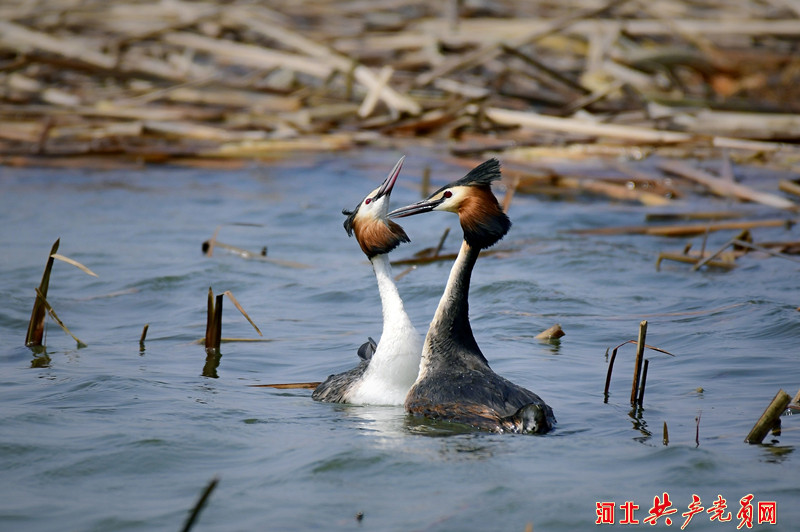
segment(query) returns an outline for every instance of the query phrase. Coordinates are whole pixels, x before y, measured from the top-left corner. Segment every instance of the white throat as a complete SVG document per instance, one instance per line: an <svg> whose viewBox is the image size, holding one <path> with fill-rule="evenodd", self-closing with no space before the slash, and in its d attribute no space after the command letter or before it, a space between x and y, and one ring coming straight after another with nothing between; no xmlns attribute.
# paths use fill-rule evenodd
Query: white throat
<svg viewBox="0 0 800 532"><path fill-rule="evenodd" d="M349 402L365 404L402 405L409 390L418 376L422 344L421 336L414 327L405 310L403 303L393 279L388 254L380 254L371 259L377 282L382 305L383 321L383 328L380 340L361 381L351 394Z"/></svg>

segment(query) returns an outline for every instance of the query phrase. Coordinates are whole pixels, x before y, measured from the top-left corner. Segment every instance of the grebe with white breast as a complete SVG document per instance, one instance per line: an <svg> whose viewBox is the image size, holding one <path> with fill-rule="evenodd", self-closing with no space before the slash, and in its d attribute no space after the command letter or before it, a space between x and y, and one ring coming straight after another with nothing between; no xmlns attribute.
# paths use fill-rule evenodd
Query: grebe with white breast
<svg viewBox="0 0 800 532"><path fill-rule="evenodd" d="M433 211L446 211L458 214L464 239L425 339L419 375L406 398L405 407L410 414L468 424L481 429L497 432L542 433L549 431L556 422L552 409L538 395L499 376L492 370L474 338L468 315L468 296L471 273L481 250L492 246L506 234L512 224L491 191L491 183L501 178L499 162L491 158L472 170L464 177L441 188L424 200L392 211L389 217L402 217Z"/></svg>
<svg viewBox="0 0 800 532"><path fill-rule="evenodd" d="M402 242L409 242L409 238L401 227L387 217L390 195L404 161L404 156L398 162L383 183L364 198L353 211L342 211L347 217L343 225L349 236L355 236L361 248L372 264L376 277L382 306L383 328L379 342L373 348L365 343L358 352L362 359L358 366L348 371L330 376L314 390L312 398L318 401L359 404L388 405L403 405L408 391L417 378L422 348L422 339L406 313L403 303L393 279L388 254Z"/></svg>

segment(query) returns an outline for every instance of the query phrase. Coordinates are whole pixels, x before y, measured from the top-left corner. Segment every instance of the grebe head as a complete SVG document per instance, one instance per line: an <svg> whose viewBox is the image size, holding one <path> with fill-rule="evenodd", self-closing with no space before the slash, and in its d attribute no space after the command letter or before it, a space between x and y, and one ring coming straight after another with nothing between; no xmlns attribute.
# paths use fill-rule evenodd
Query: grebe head
<svg viewBox="0 0 800 532"><path fill-rule="evenodd" d="M446 211L458 214L466 242L471 246L482 249L492 246L508 232L511 222L503 211L491 190L491 183L501 178L499 161L493 158L483 163L472 170L464 177L441 188L422 201L395 210L389 213L389 217L404 217L432 211Z"/></svg>
<svg viewBox="0 0 800 532"><path fill-rule="evenodd" d="M396 181L405 158L403 155L381 185L369 193L352 211L345 210L341 212L348 217L344 222L344 228L349 236L355 236L362 250L370 259L376 255L388 253L401 243L410 241L402 227L388 218L388 208L391 191Z"/></svg>

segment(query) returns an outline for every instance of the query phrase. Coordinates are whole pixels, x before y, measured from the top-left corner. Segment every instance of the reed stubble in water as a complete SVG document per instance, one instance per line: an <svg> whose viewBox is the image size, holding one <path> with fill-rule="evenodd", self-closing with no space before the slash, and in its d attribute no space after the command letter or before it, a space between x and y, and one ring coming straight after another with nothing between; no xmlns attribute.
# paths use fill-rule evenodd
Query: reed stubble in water
<svg viewBox="0 0 800 532"><path fill-rule="evenodd" d="M629 343L637 344L637 352L635 362L635 368L631 392L631 405L635 406L643 401L644 389L646 378L646 370L643 374L642 366L649 367L649 361L645 360L643 365L642 359L642 355L645 348L672 356L673 354L660 348L648 345L645 342L647 322L643 320L640 324L638 340L629 340L622 343L615 347L612 351L608 366L604 389L604 403L608 402L610 383L617 352L623 346ZM606 356L608 356L608 350L606 350Z"/></svg>
<svg viewBox="0 0 800 532"><path fill-rule="evenodd" d="M780 389L755 424L745 439L745 442L753 444L760 444L769 431L780 422L780 417L791 401L791 397L782 389Z"/></svg>
<svg viewBox="0 0 800 532"><path fill-rule="evenodd" d="M80 340L68 329L47 300L47 296L53 264L55 259L71 264L89 275L97 277L95 273L81 263L57 253L61 239L57 239L52 246L39 287L35 289L36 297L27 329L25 345L29 347L42 347L45 327L45 318L47 314L70 336L75 340L79 348L87 346Z"/></svg>

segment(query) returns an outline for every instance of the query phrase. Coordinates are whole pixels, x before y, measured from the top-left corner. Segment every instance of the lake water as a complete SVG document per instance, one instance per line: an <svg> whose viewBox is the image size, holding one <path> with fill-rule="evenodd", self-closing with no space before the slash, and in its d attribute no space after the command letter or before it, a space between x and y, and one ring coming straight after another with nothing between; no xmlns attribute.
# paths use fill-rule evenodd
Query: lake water
<svg viewBox="0 0 800 532"><path fill-rule="evenodd" d="M0 404L0 529L34 531L180 530L192 506L213 476L220 480L193 531L311 530L442 531L480 530L557 531L642 528L655 499L667 493L674 510L671 528L660 518L658 527L679 529L695 493L703 506L685 530L736 530L741 498L777 503L777 525L754 525L759 530L796 530L800 519L800 417L783 417L783 435L766 437L764 445L747 445L742 440L780 387L792 395L800 388L798 263L756 254L741 258L733 271L691 271L687 264L665 263L655 271L657 253L681 249L687 240L637 236L579 236L564 230L643 223L647 207L581 198L567 202L517 195L509 212L514 227L498 247L504 253L481 257L474 272L470 304L474 334L495 371L539 394L555 409L557 429L545 436L483 434L406 418L401 408L347 406L313 403L310 390L278 390L248 385L319 380L356 364L356 349L367 337L380 335L380 309L374 274L357 245L342 229L341 208L351 208L384 178L401 153L381 151L306 157L230 171L163 167L108 171L0 168ZM215 378L208 373L203 347L208 286L220 293L230 289L270 341L259 343L224 343ZM100 276L95 279L60 261L54 266L48 299L73 333L88 345L81 349L49 319L44 355L23 346L27 322L50 245L61 237L60 253L85 264ZM607 348L635 338L640 320L649 320L647 342L676 356L651 352L644 408L635 412L628 404L635 346L620 348L608 403L603 401ZM425 332L450 269L449 261L418 267L397 282L417 329ZM454 215L435 213L401 220L412 241L392 253L397 260L436 243L446 227L453 228L443 252L457 252L461 233ZM431 165L436 186L465 173L427 152L411 152L391 200L394 207L418 200L422 168ZM269 258L305 264L308 268L243 258L220 249L207 258L200 247L221 224L218 240L257 252L267 245ZM257 334L226 298L222 336L256 338ZM756 240L798 240L798 229L755 229ZM533 336L558 322L567 334L558 342L541 342ZM600 502L615 503L615 524L595 525ZM720 495L727 503L732 520L719 523L708 511ZM626 500L636 504L638 525L620 524ZM728 207L723 200L681 205L682 209ZM711 234L707 248L719 247L734 234ZM138 341L145 322L150 324L144 351ZM662 444L663 423L668 423L669 445ZM756 215L776 215L752 206Z"/></svg>

